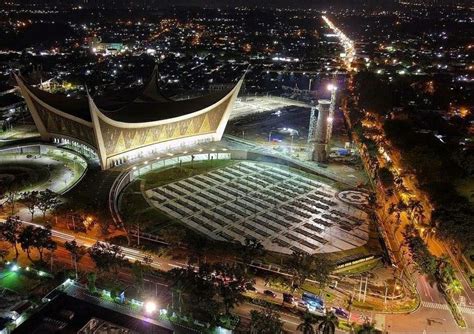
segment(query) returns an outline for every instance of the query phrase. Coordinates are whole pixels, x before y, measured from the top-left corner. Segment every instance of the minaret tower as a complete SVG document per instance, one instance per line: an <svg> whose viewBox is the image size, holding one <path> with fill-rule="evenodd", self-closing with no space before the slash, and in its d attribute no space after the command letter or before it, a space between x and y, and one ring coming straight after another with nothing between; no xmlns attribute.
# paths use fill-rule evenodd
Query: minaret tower
<svg viewBox="0 0 474 334"><path fill-rule="evenodd" d="M334 117L336 102L336 96L337 86L333 84L329 84L327 87L328 89L331 93L331 102L330 106L328 122L327 137L327 143L329 144L331 139L332 133L332 129L333 125Z"/></svg>
<svg viewBox="0 0 474 334"><path fill-rule="evenodd" d="M330 112L331 100L318 100L318 105L316 108L312 108L308 136L309 155L309 159L318 162L322 162L326 161L327 157L328 132L329 128L329 124L328 124ZM315 109L319 110L318 111L317 119L316 121Z"/></svg>

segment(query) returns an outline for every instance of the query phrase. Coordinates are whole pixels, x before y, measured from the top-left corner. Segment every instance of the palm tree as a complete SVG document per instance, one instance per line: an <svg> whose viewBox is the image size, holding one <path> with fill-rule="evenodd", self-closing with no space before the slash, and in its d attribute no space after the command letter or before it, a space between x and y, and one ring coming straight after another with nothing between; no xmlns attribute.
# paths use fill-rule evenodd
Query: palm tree
<svg viewBox="0 0 474 334"><path fill-rule="evenodd" d="M254 238L245 238L245 242L242 249L242 260L247 267L254 258L261 256L265 253L265 249L260 241Z"/></svg>
<svg viewBox="0 0 474 334"><path fill-rule="evenodd" d="M454 269L450 262L449 263L449 258L446 256L442 256L437 259L437 274L439 278L444 283L451 282L455 274Z"/></svg>
<svg viewBox="0 0 474 334"><path fill-rule="evenodd" d="M459 296L462 292L464 289L461 283L458 279L452 279L450 283L446 286L446 291L454 296Z"/></svg>
<svg viewBox="0 0 474 334"><path fill-rule="evenodd" d="M283 324L280 318L279 314L270 308L266 308L261 311L253 310L250 312L251 316L251 334L279 334L283 332Z"/></svg>
<svg viewBox="0 0 474 334"><path fill-rule="evenodd" d="M374 323L367 320L360 326L357 326L356 333L357 334L376 334L377 331L375 327L375 323Z"/></svg>
<svg viewBox="0 0 474 334"><path fill-rule="evenodd" d="M311 313L307 312L305 312L302 316L301 318L302 322L297 326L297 330L302 332L304 334L316 334L315 330L313 326L316 322L314 317Z"/></svg>
<svg viewBox="0 0 474 334"><path fill-rule="evenodd" d="M321 317L321 321L318 326L318 332L321 334L334 334L336 326L339 322L337 317L333 312L329 312L323 317Z"/></svg>
<svg viewBox="0 0 474 334"><path fill-rule="evenodd" d="M423 206L419 200L410 199L408 204L408 208L413 218L417 218L417 220L423 217L424 217L424 210Z"/></svg>
<svg viewBox="0 0 474 334"><path fill-rule="evenodd" d="M79 246L75 240L71 240L73 241L65 241L64 245L67 251L68 250L71 255L71 259L75 270L75 275L77 281L78 278L78 268L77 264L86 252L85 248L83 246Z"/></svg>
<svg viewBox="0 0 474 334"><path fill-rule="evenodd" d="M309 276L311 276L314 271L313 265L314 259L311 255L302 252L294 251L290 259L288 260L287 265L288 268L292 274L292 285L295 290L297 286L301 287Z"/></svg>
<svg viewBox="0 0 474 334"><path fill-rule="evenodd" d="M184 269L186 268L175 268L168 272L169 276L170 285L172 292L172 308L175 309L175 294L177 294L177 298L178 308L179 313L182 313L182 308L183 304L182 295L186 290L190 281L190 279L188 276L190 268Z"/></svg>
<svg viewBox="0 0 474 334"><path fill-rule="evenodd" d="M391 198L394 194L394 190L392 188L388 188L385 192L386 197Z"/></svg>

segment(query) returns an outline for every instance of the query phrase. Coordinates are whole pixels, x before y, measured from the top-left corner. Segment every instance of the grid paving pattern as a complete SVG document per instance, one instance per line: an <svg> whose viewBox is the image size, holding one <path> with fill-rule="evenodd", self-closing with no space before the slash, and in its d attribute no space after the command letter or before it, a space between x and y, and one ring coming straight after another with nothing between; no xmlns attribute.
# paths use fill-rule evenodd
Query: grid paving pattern
<svg viewBox="0 0 474 334"><path fill-rule="evenodd" d="M340 251L358 247L366 243L368 239L368 223L366 213L340 200L336 195L336 190L328 185L289 170L282 165L245 161L233 165L171 183L146 191L148 201L167 214L178 219L193 229L217 240L243 243L246 237L259 239L266 249L289 254L295 250L312 254L316 253Z"/></svg>

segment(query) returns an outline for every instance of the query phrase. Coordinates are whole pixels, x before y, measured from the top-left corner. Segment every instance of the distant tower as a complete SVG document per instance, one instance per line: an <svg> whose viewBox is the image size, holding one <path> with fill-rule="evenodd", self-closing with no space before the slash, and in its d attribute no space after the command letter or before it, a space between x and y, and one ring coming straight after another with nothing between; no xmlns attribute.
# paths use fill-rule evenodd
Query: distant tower
<svg viewBox="0 0 474 334"><path fill-rule="evenodd" d="M309 159L318 162L324 162L327 157L328 131L328 121L330 112L331 100L318 100L318 105L316 108L312 108L308 136L309 155ZM317 119L316 120L315 109L319 110L318 111Z"/></svg>
<svg viewBox="0 0 474 334"><path fill-rule="evenodd" d="M329 144L331 139L334 117L336 101L336 94L337 88L338 87L333 84L329 84L327 88L331 93L331 102L330 106L328 122L327 139L327 143Z"/></svg>

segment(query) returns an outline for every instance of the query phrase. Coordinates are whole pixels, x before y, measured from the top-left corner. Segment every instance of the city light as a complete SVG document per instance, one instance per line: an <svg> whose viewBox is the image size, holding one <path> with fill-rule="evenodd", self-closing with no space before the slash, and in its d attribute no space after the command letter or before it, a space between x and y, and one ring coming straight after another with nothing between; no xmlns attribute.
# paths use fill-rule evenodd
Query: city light
<svg viewBox="0 0 474 334"><path fill-rule="evenodd" d="M155 302L151 301L147 301L144 306L145 312L146 313L150 315L154 313L157 309L157 306Z"/></svg>
<svg viewBox="0 0 474 334"><path fill-rule="evenodd" d="M332 91L336 91L337 90L337 86L333 84L328 84L327 87L328 90L332 92Z"/></svg>
<svg viewBox="0 0 474 334"><path fill-rule="evenodd" d="M355 58L356 52L353 40L351 40L338 28L323 14L322 18L329 27L339 39L345 51L343 55L340 56L344 59L344 64L347 70L352 70L352 64Z"/></svg>
<svg viewBox="0 0 474 334"><path fill-rule="evenodd" d="M18 271L19 267L18 265L14 264L13 264L10 269L11 269L12 272L14 272Z"/></svg>

